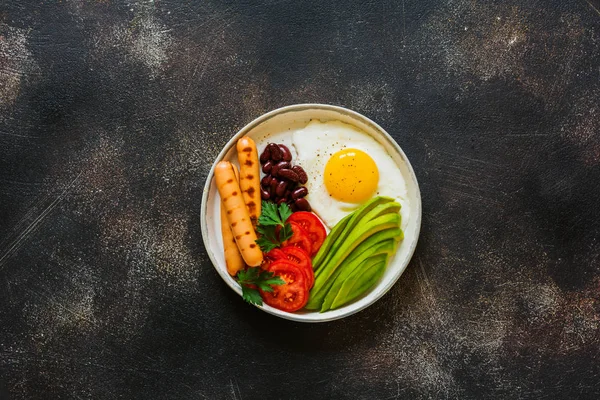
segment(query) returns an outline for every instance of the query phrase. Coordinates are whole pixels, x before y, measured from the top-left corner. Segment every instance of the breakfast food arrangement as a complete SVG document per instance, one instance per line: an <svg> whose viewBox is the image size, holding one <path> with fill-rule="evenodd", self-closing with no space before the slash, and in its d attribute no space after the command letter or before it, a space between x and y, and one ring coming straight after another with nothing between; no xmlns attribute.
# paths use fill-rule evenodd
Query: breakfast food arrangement
<svg viewBox="0 0 600 400"><path fill-rule="evenodd" d="M403 239L410 208L405 184L399 167L381 144L365 132L343 122L312 120L304 126L288 133L285 143L267 137L256 140L244 135L235 142L236 155L229 160L221 160L214 166L214 178L219 197L222 250L227 272L240 285L244 301L260 306L264 304L287 313L306 312L325 312L338 309L355 301L371 291L380 281Z"/></svg>

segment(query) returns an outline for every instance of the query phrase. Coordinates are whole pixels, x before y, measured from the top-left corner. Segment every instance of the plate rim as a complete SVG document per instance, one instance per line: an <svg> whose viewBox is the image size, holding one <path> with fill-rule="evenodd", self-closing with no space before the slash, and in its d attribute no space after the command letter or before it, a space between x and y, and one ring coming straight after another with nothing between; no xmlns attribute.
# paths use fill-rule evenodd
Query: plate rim
<svg viewBox="0 0 600 400"><path fill-rule="evenodd" d="M233 147L239 138L259 125L276 115L293 111L303 111L314 109L333 111L350 116L361 121L383 135L386 140L399 154L405 163L415 186L418 212L415 212L416 222L415 236L411 243L407 253L406 262L402 267L400 273L386 284L381 292L372 301L354 309L325 318L302 318L305 314L290 313L262 306L253 305L269 314L292 321L310 323L328 322L344 318L359 312L372 305L384 296L396 283L406 270L414 254L420 235L422 219L422 202L419 184L410 161L400 146L392 136L378 124L367 117L357 112L341 106L319 103L301 103L284 106L265 113L254 119L237 131L221 150L214 161L208 173L203 189L200 214L201 232L204 246L213 267L226 284L240 296L242 293L239 285L232 285L229 280L230 276L227 272L220 269L212 251L210 250L208 240L207 208L210 189L214 176L215 167ZM318 312L317 316L326 315Z"/></svg>

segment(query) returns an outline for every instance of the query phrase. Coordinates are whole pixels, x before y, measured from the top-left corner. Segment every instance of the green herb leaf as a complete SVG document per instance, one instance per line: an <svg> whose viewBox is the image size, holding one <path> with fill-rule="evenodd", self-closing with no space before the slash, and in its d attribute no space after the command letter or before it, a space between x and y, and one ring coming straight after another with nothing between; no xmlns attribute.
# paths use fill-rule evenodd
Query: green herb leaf
<svg viewBox="0 0 600 400"><path fill-rule="evenodd" d="M262 232L260 237L256 240L256 242L264 253L267 253L276 248L281 244L278 239L273 236L265 234L265 232Z"/></svg>
<svg viewBox="0 0 600 400"><path fill-rule="evenodd" d="M238 271L237 275L239 283L243 284L244 283L252 283L259 275L259 273L258 268L246 268L248 269Z"/></svg>
<svg viewBox="0 0 600 400"><path fill-rule="evenodd" d="M251 304L258 305L262 305L262 298L258 290L242 285L242 293L243 299L247 302Z"/></svg>
<svg viewBox="0 0 600 400"><path fill-rule="evenodd" d="M268 240L276 242L278 240L276 232L276 226L269 226L257 225L257 232L260 236L260 237L265 239Z"/></svg>
<svg viewBox="0 0 600 400"><path fill-rule="evenodd" d="M281 285L286 284L284 280L277 276L271 276L273 277L257 282L257 284L260 289L266 292L272 292L273 290L272 285ZM273 275L273 272L269 274Z"/></svg>
<svg viewBox="0 0 600 400"><path fill-rule="evenodd" d="M292 214L291 208L285 203L282 203L279 207L279 213L282 223L283 225Z"/></svg>
<svg viewBox="0 0 600 400"><path fill-rule="evenodd" d="M268 252L278 247L285 241L289 239L293 234L290 224L286 222L292 212L288 205L283 203L278 206L275 203L263 201L261 214L258 220L257 231L259 237L256 242L263 252Z"/></svg>
<svg viewBox="0 0 600 400"><path fill-rule="evenodd" d="M280 277L276 276L275 277L273 272L265 271L258 267L252 267L239 271L237 275L238 281L242 288L242 295L244 300L251 304L262 305L262 298L258 289L258 288L266 292L272 292L273 290L272 285L281 285L286 283ZM255 288L251 286L256 286L257 288Z"/></svg>
<svg viewBox="0 0 600 400"><path fill-rule="evenodd" d="M288 205L285 203L280 204L279 206L272 202L262 201L262 211L260 216L258 220L258 225L269 226L274 226L278 225L283 226L288 217L292 214L292 212Z"/></svg>
<svg viewBox="0 0 600 400"><path fill-rule="evenodd" d="M283 227L279 233L279 238L280 242L283 242L291 238L293 235L291 224L287 223L286 223Z"/></svg>

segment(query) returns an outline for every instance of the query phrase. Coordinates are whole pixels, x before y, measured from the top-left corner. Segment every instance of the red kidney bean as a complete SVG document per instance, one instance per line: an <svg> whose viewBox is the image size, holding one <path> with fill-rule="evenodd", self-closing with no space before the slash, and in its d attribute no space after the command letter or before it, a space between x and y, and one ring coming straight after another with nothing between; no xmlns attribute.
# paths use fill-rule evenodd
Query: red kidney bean
<svg viewBox="0 0 600 400"><path fill-rule="evenodd" d="M283 161L288 161L288 162L292 160L292 156L290 151L288 147L282 144L279 144L278 146L281 152Z"/></svg>
<svg viewBox="0 0 600 400"><path fill-rule="evenodd" d="M279 169L278 164L273 164L273 165L271 169L271 175L275 177L278 176Z"/></svg>
<svg viewBox="0 0 600 400"><path fill-rule="evenodd" d="M278 170L285 169L290 169L290 163L286 161L281 161L275 165L278 167Z"/></svg>
<svg viewBox="0 0 600 400"><path fill-rule="evenodd" d="M280 181L276 189L276 192L277 196L282 197L283 197L286 191L287 186L287 182L285 181Z"/></svg>
<svg viewBox="0 0 600 400"><path fill-rule="evenodd" d="M273 166L272 171L274 170L276 176L279 176L279 172L283 169L290 169L290 165L289 162L281 161Z"/></svg>
<svg viewBox="0 0 600 400"><path fill-rule="evenodd" d="M294 203L298 208L299 210L304 211L311 211L311 207L308 201L304 198L299 198L295 200Z"/></svg>
<svg viewBox="0 0 600 400"><path fill-rule="evenodd" d="M271 173L273 165L274 165L272 161L269 160L265 162L262 167L262 171L266 174L267 174Z"/></svg>
<svg viewBox="0 0 600 400"><path fill-rule="evenodd" d="M288 185L288 191L289 189L292 193L298 186L298 183L296 182L292 182L290 181Z"/></svg>
<svg viewBox="0 0 600 400"><path fill-rule="evenodd" d="M282 198L276 201L277 206L278 205L283 204L281 203L285 203L286 199L284 198Z"/></svg>
<svg viewBox="0 0 600 400"><path fill-rule="evenodd" d="M266 190L269 186L270 188L270 183L272 178L271 175L267 174L261 180L261 187L265 188Z"/></svg>
<svg viewBox="0 0 600 400"><path fill-rule="evenodd" d="M306 173L302 167L298 165L296 165L291 168L293 172L294 172L297 174L298 178L298 182L302 183L300 184L305 184L308 180L307 174Z"/></svg>
<svg viewBox="0 0 600 400"><path fill-rule="evenodd" d="M271 156L271 153L268 146L263 150L263 151L260 156L260 160L261 164L263 164L270 160Z"/></svg>
<svg viewBox="0 0 600 400"><path fill-rule="evenodd" d="M288 189L287 189L284 194L284 198L285 196L288 200L289 202L291 199L291 195L292 191Z"/></svg>
<svg viewBox="0 0 600 400"><path fill-rule="evenodd" d="M308 189L306 187L302 186L294 190L291 195L294 200L305 197L308 193Z"/></svg>
<svg viewBox="0 0 600 400"><path fill-rule="evenodd" d="M284 178L289 180L293 182L298 182L299 180L299 176L293 170L289 169L282 169L278 170L278 175L280 178Z"/></svg>
<svg viewBox="0 0 600 400"><path fill-rule="evenodd" d="M263 188L262 187L260 191L261 193L261 199L264 200L268 200L270 199L270 195L269 191Z"/></svg>
<svg viewBox="0 0 600 400"><path fill-rule="evenodd" d="M274 143L271 143L266 146L269 150L271 158L274 161L279 161L283 158L282 157L281 151L278 145Z"/></svg>
<svg viewBox="0 0 600 400"><path fill-rule="evenodd" d="M294 212L300 211L298 207L295 203L292 203L290 207L291 211Z"/></svg>
<svg viewBox="0 0 600 400"><path fill-rule="evenodd" d="M279 183L279 181L275 178L271 178L270 187L270 193L273 198L276 194L276 190Z"/></svg>

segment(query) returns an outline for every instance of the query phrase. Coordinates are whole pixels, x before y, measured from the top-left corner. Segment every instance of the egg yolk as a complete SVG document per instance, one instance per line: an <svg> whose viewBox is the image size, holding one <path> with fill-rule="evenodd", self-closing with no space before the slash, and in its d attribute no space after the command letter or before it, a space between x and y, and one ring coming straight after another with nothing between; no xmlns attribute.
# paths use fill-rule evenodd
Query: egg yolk
<svg viewBox="0 0 600 400"><path fill-rule="evenodd" d="M377 166L374 160L366 153L360 150L348 148L339 151L332 155L325 166L324 177L324 182L330 196L340 201L351 203L359 203L368 200L373 194L378 187L379 174Z"/></svg>

